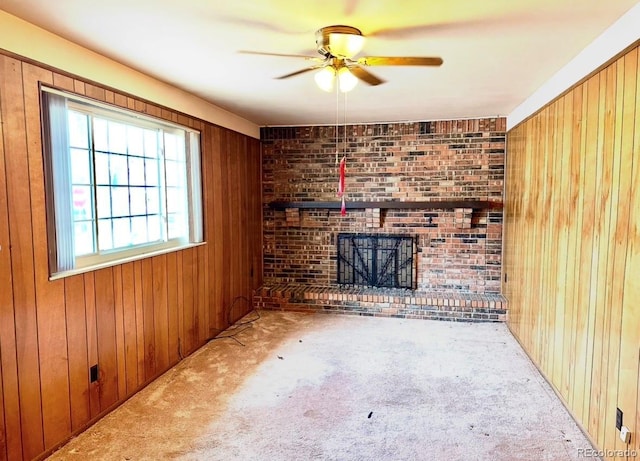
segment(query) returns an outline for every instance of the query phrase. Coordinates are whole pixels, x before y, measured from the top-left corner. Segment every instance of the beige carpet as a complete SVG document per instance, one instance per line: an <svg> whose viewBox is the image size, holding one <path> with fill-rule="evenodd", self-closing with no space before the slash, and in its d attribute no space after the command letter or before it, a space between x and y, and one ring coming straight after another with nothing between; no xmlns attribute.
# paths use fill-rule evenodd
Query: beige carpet
<svg viewBox="0 0 640 461"><path fill-rule="evenodd" d="M503 324L470 324L433 321L260 311L262 318L237 336L245 347L230 339L213 340L49 458L55 460L428 460L582 460L581 451L592 447Z"/></svg>

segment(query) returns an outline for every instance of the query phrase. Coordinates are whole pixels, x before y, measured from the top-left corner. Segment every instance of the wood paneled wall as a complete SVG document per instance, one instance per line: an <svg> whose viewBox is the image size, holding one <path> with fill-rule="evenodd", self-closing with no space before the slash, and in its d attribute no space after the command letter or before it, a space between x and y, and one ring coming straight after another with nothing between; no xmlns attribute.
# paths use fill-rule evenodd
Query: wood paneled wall
<svg viewBox="0 0 640 461"><path fill-rule="evenodd" d="M637 45L508 133L506 187L503 292L510 302L509 325L528 353L560 394L574 415L601 450L640 449L639 375L640 343L640 82L639 53ZM632 430L632 443L628 447L621 442L615 427L617 406L624 412L624 424ZM608 458L627 459L611 451Z"/></svg>
<svg viewBox="0 0 640 461"><path fill-rule="evenodd" d="M261 165L259 141L72 77L61 72L23 61L13 56L0 54L0 380L0 460L29 460L42 455L109 411L227 326L227 316L235 320L251 309L245 301L237 302L231 314L227 312L239 295L252 300L252 292L262 284L261 213ZM205 245L49 282L39 99L39 82L202 130L202 164L205 222ZM90 385L89 366L99 365L99 380Z"/></svg>

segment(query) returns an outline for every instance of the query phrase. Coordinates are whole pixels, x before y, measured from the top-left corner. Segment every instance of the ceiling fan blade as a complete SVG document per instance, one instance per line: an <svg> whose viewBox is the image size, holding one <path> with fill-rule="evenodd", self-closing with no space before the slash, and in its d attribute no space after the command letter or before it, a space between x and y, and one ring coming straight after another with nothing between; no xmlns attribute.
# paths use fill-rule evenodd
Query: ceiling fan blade
<svg viewBox="0 0 640 461"><path fill-rule="evenodd" d="M293 35L300 35L309 33L311 31L304 29L298 29L296 30L290 27L284 27L273 22L265 21L254 19L242 18L216 13L215 20L220 23L227 23L234 24L241 27L245 27L254 30L259 29L280 34Z"/></svg>
<svg viewBox="0 0 640 461"><path fill-rule="evenodd" d="M239 50L238 53L241 54L259 55L266 56L284 57L301 58L312 61L323 62L326 58L305 55L276 53L245 50Z"/></svg>
<svg viewBox="0 0 640 461"><path fill-rule="evenodd" d="M351 16L354 12L358 6L359 0L345 0L345 4L344 15L347 16Z"/></svg>
<svg viewBox="0 0 640 461"><path fill-rule="evenodd" d="M368 56L357 59L357 63L361 65L372 66L439 66L444 62L440 57L390 57Z"/></svg>
<svg viewBox="0 0 640 461"><path fill-rule="evenodd" d="M381 29L375 31L367 32L367 37L377 37L387 39L405 39L418 38L428 34L432 36L436 34L445 33L454 34L452 33L487 30L485 28L494 28L509 20L513 15L514 24L519 24L521 18L512 14L506 15L506 14L499 18L495 17L491 17L467 19L458 19L454 22L443 22L427 24L423 24L401 27ZM530 15L530 11L526 14Z"/></svg>
<svg viewBox="0 0 640 461"><path fill-rule="evenodd" d="M303 69L287 74L277 77L275 78L278 79L284 79L298 75L304 73L318 69L324 66L312 66L307 68Z"/></svg>
<svg viewBox="0 0 640 461"><path fill-rule="evenodd" d="M366 70L361 67L355 65L348 68L354 76L370 85L375 86L381 84L386 82L373 74Z"/></svg>

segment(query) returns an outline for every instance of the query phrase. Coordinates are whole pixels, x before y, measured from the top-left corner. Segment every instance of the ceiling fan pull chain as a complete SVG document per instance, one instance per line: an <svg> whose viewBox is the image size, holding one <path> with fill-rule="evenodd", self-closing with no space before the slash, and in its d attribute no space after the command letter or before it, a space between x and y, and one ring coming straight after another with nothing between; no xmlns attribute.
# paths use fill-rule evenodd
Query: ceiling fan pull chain
<svg viewBox="0 0 640 461"><path fill-rule="evenodd" d="M343 131L344 129L343 155L340 164L340 186L341 194L340 192L341 202L341 216L346 216L346 200L345 196L346 188L346 168L347 140L347 93L344 93L344 109L343 113L344 125Z"/></svg>
<svg viewBox="0 0 640 461"><path fill-rule="evenodd" d="M336 145L335 160L335 164L338 165L339 163L339 129L338 131L339 125L339 89L337 84L335 88L336 96L336 116L335 135Z"/></svg>

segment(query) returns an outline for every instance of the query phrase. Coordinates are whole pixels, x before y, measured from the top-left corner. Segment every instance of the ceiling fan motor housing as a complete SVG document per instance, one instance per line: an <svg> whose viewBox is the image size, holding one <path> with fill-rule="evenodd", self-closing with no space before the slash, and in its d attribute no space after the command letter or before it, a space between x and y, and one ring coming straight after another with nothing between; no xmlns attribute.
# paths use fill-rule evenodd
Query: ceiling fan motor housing
<svg viewBox="0 0 640 461"><path fill-rule="evenodd" d="M332 51L331 40L331 34L337 34L363 36L360 30L354 27L342 25L334 25L319 29L316 33L316 43L318 52L325 57L333 56L350 58L352 56L341 56L336 49Z"/></svg>

